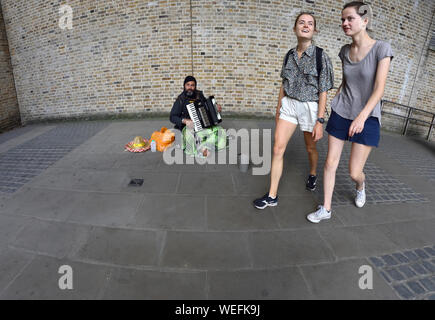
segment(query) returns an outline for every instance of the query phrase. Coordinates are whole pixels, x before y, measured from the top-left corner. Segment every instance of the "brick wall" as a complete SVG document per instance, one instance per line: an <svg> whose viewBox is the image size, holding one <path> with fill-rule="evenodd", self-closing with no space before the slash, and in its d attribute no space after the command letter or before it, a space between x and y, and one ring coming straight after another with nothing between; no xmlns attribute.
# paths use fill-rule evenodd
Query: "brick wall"
<svg viewBox="0 0 435 320"><path fill-rule="evenodd" d="M73 30L59 28L59 7L65 1L15 1L3 0L2 4L9 36L10 49L23 121L90 115L164 111L169 110L171 102L182 87L182 79L191 69L190 20L189 5L188 1L117 1L113 0L83 1L67 1L73 9Z"/></svg>
<svg viewBox="0 0 435 320"><path fill-rule="evenodd" d="M207 95L214 94L227 112L263 115L272 115L276 106L282 60L287 50L297 43L292 29L295 17L301 10L316 12L319 32L314 41L326 50L333 61L337 88L341 80L341 65L337 55L341 46L351 41L340 29L340 11L345 1L324 0L320 1L226 0L159 0L152 1L134 0L28 1L2 0L21 114L24 121L92 115L138 113L169 112L175 97L181 92L184 76L193 72L198 80L198 85ZM421 108L434 112L433 97L433 53L425 49L435 6L433 0L372 0L374 15L374 38L390 42L395 54L385 93L386 99L405 104L417 104ZM58 26L60 5L68 3L73 9L73 30L63 30Z"/></svg>
<svg viewBox="0 0 435 320"><path fill-rule="evenodd" d="M434 113L435 111L434 99L435 93L435 51L429 49L430 41L434 34L435 22L435 18L432 10L432 22L427 21L428 26L426 30L414 31L417 36L421 39L421 46L412 50L415 52L414 60L408 61L408 66L414 64L418 65L418 72L406 73L402 81L402 87L398 100L390 99L396 102L411 106ZM429 126L420 122L410 121L407 133L409 135L418 135L426 138ZM403 128L404 121L392 116L385 116L383 125L391 129L401 131ZM432 121L432 115L427 113L413 111L412 117L428 122ZM396 106L388 106L385 111L392 111L399 114L406 115L407 109ZM404 88L410 86L410 94L404 94ZM435 139L435 129L433 131L431 139Z"/></svg>
<svg viewBox="0 0 435 320"><path fill-rule="evenodd" d="M0 7L0 132L19 125L20 121L20 117L13 75L6 32L1 9Z"/></svg>

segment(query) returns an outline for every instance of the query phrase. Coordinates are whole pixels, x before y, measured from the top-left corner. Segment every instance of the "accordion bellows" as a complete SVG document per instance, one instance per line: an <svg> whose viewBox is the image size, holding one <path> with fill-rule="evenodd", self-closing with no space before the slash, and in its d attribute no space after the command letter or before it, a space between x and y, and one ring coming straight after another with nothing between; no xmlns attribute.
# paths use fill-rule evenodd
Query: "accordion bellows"
<svg viewBox="0 0 435 320"><path fill-rule="evenodd" d="M202 130L206 128L209 128L216 125L222 121L221 115L218 111L217 105L213 95L209 97L209 98L203 101L196 101L186 106L190 117L194 124L194 131L197 132Z"/></svg>

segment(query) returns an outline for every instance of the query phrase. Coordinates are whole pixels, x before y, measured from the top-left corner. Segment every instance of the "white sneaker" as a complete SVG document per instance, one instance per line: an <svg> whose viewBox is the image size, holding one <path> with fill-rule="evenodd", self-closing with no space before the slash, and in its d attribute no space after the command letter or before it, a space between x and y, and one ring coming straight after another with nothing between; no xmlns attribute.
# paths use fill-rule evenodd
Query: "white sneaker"
<svg viewBox="0 0 435 320"><path fill-rule="evenodd" d="M356 206L360 208L363 207L366 201L365 185L365 181L363 184L363 189L360 191L357 190L357 193L355 198L355 202Z"/></svg>
<svg viewBox="0 0 435 320"><path fill-rule="evenodd" d="M322 220L331 218L331 211L327 211L322 205L318 206L318 210L317 211L310 214L307 217L308 220L313 223L318 223Z"/></svg>

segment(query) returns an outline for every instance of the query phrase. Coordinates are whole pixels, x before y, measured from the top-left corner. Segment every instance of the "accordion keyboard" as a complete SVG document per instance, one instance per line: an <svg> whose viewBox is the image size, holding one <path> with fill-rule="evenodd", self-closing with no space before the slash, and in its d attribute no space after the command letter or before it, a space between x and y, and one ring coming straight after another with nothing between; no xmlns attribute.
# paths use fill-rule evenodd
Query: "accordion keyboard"
<svg viewBox="0 0 435 320"><path fill-rule="evenodd" d="M194 103L191 103L186 106L190 117L194 124L194 131L197 132L202 130L203 128L200 121L197 113L195 107Z"/></svg>

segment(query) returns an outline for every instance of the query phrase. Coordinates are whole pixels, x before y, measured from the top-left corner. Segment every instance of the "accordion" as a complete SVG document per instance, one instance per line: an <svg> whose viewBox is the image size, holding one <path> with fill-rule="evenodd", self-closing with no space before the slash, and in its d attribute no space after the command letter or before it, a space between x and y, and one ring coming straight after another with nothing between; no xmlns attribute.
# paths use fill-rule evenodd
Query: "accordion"
<svg viewBox="0 0 435 320"><path fill-rule="evenodd" d="M209 98L203 101L196 101L186 106L190 117L194 124L194 131L197 132L203 130L204 128L208 128L216 125L222 121L221 115L218 111L217 105L213 95L209 97Z"/></svg>

